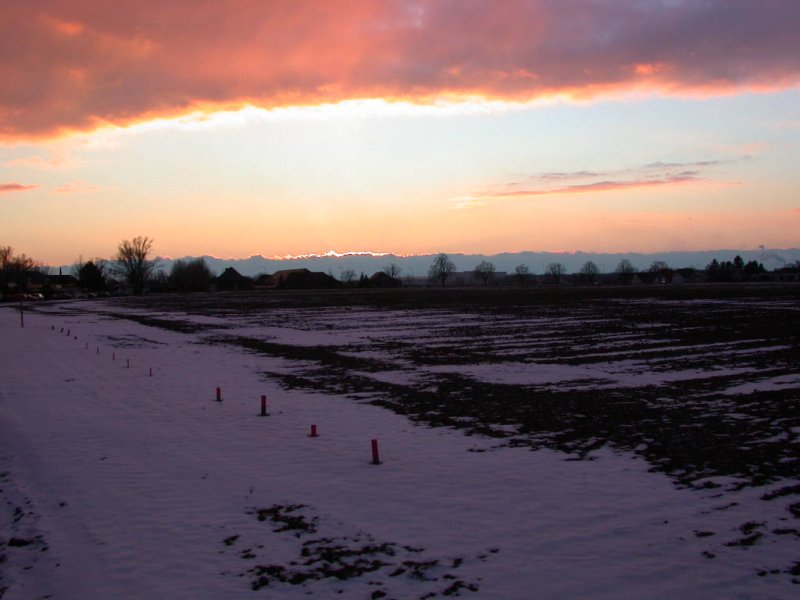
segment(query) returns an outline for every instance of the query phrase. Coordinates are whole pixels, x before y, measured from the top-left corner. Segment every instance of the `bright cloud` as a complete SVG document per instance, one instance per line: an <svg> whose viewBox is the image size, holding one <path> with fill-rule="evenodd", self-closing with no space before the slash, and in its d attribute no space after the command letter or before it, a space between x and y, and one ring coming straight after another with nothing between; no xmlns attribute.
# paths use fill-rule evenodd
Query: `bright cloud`
<svg viewBox="0 0 800 600"><path fill-rule="evenodd" d="M338 252L333 249L323 253L311 253L295 255L291 254L270 257L273 259L278 260L301 259L331 257L336 257L338 258L350 256L365 256L380 257L393 255L391 253L385 252L357 251Z"/></svg>
<svg viewBox="0 0 800 600"><path fill-rule="evenodd" d="M419 104L472 99L524 102L557 97L581 100L620 94L715 95L738 90L765 91L797 86L800 80L800 4L792 0L714 0L666 3L656 0L557 2L550 0L431 0L344 0L325 4L316 0L233 1L222 3L166 3L161 0L123 0L111 3L98 0L9 0L4 3L0 34L0 135L5 140L51 137L70 132L248 106L267 108L329 104L350 100L381 99Z"/></svg>

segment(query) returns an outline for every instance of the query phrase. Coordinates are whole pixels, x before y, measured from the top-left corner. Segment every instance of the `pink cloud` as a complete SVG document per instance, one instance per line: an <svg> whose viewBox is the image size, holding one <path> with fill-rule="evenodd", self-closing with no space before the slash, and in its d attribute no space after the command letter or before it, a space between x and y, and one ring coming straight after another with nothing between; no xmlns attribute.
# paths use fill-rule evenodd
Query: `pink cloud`
<svg viewBox="0 0 800 600"><path fill-rule="evenodd" d="M62 152L55 152L48 156L36 155L13 159L6 162L4 166L10 168L19 168L52 169L56 169L74 166L75 162L66 154Z"/></svg>
<svg viewBox="0 0 800 600"><path fill-rule="evenodd" d="M578 184L554 188L530 189L522 189L495 193L485 197L499 198L512 197L523 197L553 195L575 194L624 190L629 189L668 186L701 181L696 172L686 172L680 174L672 175L661 178L651 178L628 180L606 180L582 184Z"/></svg>
<svg viewBox="0 0 800 600"><path fill-rule="evenodd" d="M529 100L556 95L584 98L633 90L685 95L709 95L734 91L779 89L800 84L800 4L792 0L717 0L665 3L652 0L561 2L550 0L441 0L426 2L406 0L347 0L325 3L314 0L291 0L172 3L161 0L39 0L9 0L4 3L0 39L0 136L11 139L54 136L73 130L88 130L107 124L124 125L158 116L178 115L191 110L241 106L247 103L267 107L324 103L356 98L406 99L415 102L474 96L505 100Z"/></svg>
<svg viewBox="0 0 800 600"><path fill-rule="evenodd" d="M512 181L492 186L486 191L473 194L467 197L472 201L479 199L493 199L591 193L622 190L671 186L709 182L714 168L729 161L713 159L708 160L677 162L667 162L659 161L637 166L613 170L584 170L565 172L547 172L531 174L517 181ZM716 181L716 185L734 185L737 183Z"/></svg>
<svg viewBox="0 0 800 600"><path fill-rule="evenodd" d="M84 194L93 193L101 191L104 189L100 187L85 181L77 180L61 186L55 189L55 192L61 194L74 194L72 193Z"/></svg>
<svg viewBox="0 0 800 600"><path fill-rule="evenodd" d="M6 193L24 191L34 189L39 186L33 185L25 185L17 183L0 183L0 193Z"/></svg>

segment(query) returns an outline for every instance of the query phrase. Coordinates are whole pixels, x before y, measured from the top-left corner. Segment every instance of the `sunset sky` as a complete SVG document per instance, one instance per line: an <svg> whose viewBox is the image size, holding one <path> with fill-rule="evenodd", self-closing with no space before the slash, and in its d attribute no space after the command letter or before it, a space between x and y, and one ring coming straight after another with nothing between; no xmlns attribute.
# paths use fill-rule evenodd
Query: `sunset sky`
<svg viewBox="0 0 800 600"><path fill-rule="evenodd" d="M0 242L48 264L68 264L80 257L110 257L121 239L149 235L159 256L212 255L230 258L355 251L398 253L554 251L649 252L727 248L798 247L800 235L800 2L793 0L232 0L226 2L149 0L0 0Z"/></svg>

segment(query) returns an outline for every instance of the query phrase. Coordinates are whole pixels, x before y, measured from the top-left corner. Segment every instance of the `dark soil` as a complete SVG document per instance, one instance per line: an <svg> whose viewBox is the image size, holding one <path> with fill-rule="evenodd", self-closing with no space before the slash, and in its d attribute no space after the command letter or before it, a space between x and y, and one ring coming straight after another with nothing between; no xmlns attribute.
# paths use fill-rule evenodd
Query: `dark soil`
<svg viewBox="0 0 800 600"><path fill-rule="evenodd" d="M307 587L311 595L314 582L325 580L343 581L368 579L368 585L374 588L367 598L390 598L393 580L400 577L410 579L419 590L419 598L431 598L439 595L460 596L462 592L476 592L479 588L477 583L464 581L455 574L468 558L463 556L452 558L433 558L425 556L425 549L391 542L379 542L361 530L351 535L311 536L318 533L321 518L309 514L310 507L300 504L289 505L276 505L247 511L260 521L269 523L273 534L290 535L297 539L296 556L288 563L262 562L263 543L245 543L239 535L232 535L222 541L223 545L237 551L239 558L258 563L239 574L248 577L252 591L268 588L277 590L284 585ZM473 560L487 561L488 556L483 555ZM235 548L238 545L247 545L244 549ZM490 549L491 554L498 549Z"/></svg>

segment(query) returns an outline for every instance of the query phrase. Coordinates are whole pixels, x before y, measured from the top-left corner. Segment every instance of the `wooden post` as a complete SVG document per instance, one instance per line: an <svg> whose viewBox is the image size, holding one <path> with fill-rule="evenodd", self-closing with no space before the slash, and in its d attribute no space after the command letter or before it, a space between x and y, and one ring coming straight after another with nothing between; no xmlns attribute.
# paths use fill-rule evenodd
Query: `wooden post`
<svg viewBox="0 0 800 600"><path fill-rule="evenodd" d="M371 439L372 459L372 464L377 465L381 464L380 457L379 459L378 443L377 439Z"/></svg>

